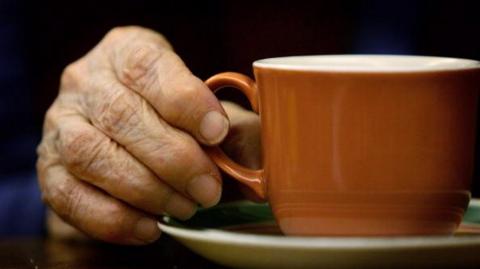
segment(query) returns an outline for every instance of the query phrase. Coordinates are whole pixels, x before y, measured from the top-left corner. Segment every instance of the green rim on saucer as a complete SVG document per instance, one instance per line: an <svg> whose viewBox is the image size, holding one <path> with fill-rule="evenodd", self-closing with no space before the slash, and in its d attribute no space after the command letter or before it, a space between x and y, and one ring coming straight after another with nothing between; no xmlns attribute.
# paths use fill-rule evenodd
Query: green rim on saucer
<svg viewBox="0 0 480 269"><path fill-rule="evenodd" d="M237 202L226 203L207 209L199 209L197 213L190 219L186 221L181 221L168 217L164 217L163 221L167 224L178 227L191 228L197 229L204 228L220 228L257 223L263 223L274 222L274 218L269 206L267 203L256 203L248 201L239 201Z"/></svg>
<svg viewBox="0 0 480 269"><path fill-rule="evenodd" d="M168 217L164 217L163 221L164 223L172 226L193 229L209 229L234 227L251 224L273 224L275 220L268 203L256 203L248 201L240 201L236 202L221 204L215 207L207 209L200 209L194 217L186 221L182 221ZM464 216L463 223L470 225L480 225L480 199L472 199Z"/></svg>
<svg viewBox="0 0 480 269"><path fill-rule="evenodd" d="M463 222L465 223L478 224L480 225L480 199L472 199L469 204L469 206L464 216Z"/></svg>
<svg viewBox="0 0 480 269"><path fill-rule="evenodd" d="M379 237L306 237L282 236L275 222L269 204L258 204L246 201L224 204L208 209L200 209L194 217L187 221L179 221L166 216L158 224L160 229L203 257L222 265L238 268L257 268L261 269L278 268L379 268L480 268L480 208L480 200L473 199L470 204L461 226L454 236Z"/></svg>

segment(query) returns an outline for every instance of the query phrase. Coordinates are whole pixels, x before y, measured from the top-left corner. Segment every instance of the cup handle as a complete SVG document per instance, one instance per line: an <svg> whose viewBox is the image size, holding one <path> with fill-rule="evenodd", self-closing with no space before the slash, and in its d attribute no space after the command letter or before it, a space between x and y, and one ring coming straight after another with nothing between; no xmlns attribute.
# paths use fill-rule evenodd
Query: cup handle
<svg viewBox="0 0 480 269"><path fill-rule="evenodd" d="M263 175L264 169L255 170L247 168L238 164L229 158L218 145L213 147L207 147L206 152L219 168L241 183L252 189L258 197L266 201L266 192L265 181ZM254 112L258 113L258 99L256 83L251 79L249 77L239 73L231 72L224 72L210 77L206 82L206 84L214 93L222 88L229 87L235 88L241 91L248 99Z"/></svg>

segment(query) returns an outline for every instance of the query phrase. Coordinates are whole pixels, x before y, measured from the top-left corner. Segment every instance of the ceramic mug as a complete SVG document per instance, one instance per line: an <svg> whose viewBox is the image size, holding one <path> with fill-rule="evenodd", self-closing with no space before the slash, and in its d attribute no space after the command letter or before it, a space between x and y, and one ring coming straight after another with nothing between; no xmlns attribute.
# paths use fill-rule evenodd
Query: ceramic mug
<svg viewBox="0 0 480 269"><path fill-rule="evenodd" d="M208 150L209 155L222 170L249 187L269 202L281 230L288 235L374 236L393 235L450 234L458 227L469 201L474 159L475 129L478 90L480 86L480 62L463 59L416 56L358 55L326 55L271 58L253 62L255 81L239 73L221 73L205 81L213 91L226 87L233 87L242 91L248 98L254 111L260 114L261 128L263 170L252 170L241 166L232 161L216 146Z"/></svg>

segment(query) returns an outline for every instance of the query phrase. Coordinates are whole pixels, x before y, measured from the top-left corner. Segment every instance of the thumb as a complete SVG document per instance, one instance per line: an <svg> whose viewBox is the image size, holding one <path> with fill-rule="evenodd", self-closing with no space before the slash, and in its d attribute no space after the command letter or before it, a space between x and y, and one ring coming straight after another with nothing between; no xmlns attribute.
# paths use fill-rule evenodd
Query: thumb
<svg viewBox="0 0 480 269"><path fill-rule="evenodd" d="M242 165L251 169L260 169L262 166L261 159L260 120L258 115L251 111L246 110L236 104L229 102L221 102L230 120L230 129L227 136L221 145L222 148L231 159ZM239 186L231 186L235 188L240 188L240 192L243 194L243 198L258 202L264 201L258 197L251 189L242 184L236 184ZM228 181L225 181L225 194L228 193ZM236 190L231 193L238 193Z"/></svg>
<svg viewBox="0 0 480 269"><path fill-rule="evenodd" d="M246 110L240 106L233 103L224 101L222 104L230 120L230 128L227 136L221 145L222 148L229 157L238 163L251 169L257 169L261 168L261 159L260 120L258 115L252 111Z"/></svg>

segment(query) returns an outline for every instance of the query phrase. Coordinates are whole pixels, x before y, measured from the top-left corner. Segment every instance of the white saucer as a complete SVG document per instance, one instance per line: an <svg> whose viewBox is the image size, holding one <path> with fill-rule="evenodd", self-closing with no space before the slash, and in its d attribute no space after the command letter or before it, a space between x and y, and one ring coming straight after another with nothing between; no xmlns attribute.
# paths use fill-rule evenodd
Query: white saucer
<svg viewBox="0 0 480 269"><path fill-rule="evenodd" d="M212 217L216 214L224 218L232 217L229 212L233 210L234 214L233 219L240 215L249 213L249 206L258 213L259 206L249 202L225 205L209 216L206 209L203 217L200 213L194 229L189 223L181 223L166 217L158 224L161 230L175 238L193 251L219 264L231 267L242 268L390 268L432 267L437 268L480 268L480 225L471 222L463 226L465 232L452 236L386 237L382 238L340 237L289 237L278 235L272 235L258 234L258 232L271 232L275 230L275 225L271 222L261 224L248 222L249 217L241 219L243 223L238 224L236 231L230 231L220 228L198 228L201 218L209 217L208 222L213 222ZM470 204L475 207L470 212L478 212L480 203L476 201ZM268 218L259 217L259 221L264 221ZM472 220L479 215L470 215ZM255 234L247 233L252 230Z"/></svg>

